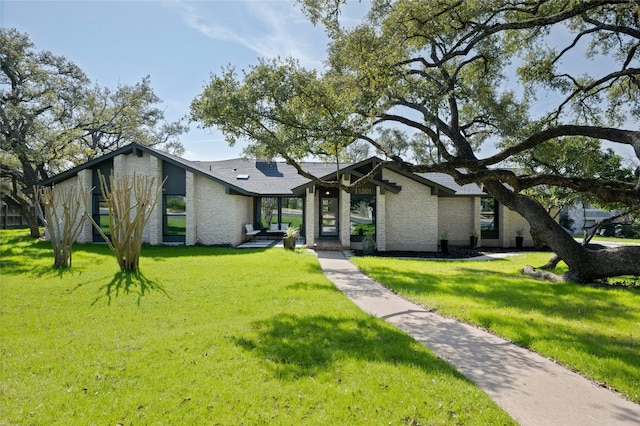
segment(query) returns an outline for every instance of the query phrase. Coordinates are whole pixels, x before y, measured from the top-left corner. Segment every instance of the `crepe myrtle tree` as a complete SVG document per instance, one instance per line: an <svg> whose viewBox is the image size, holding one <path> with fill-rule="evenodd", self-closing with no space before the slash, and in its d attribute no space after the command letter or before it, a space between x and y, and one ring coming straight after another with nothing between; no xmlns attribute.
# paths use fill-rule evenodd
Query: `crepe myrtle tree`
<svg viewBox="0 0 640 426"><path fill-rule="evenodd" d="M313 23L324 25L330 38L325 71L303 69L294 59L263 60L239 75L232 67L213 77L191 106L191 119L204 127L218 127L232 143L241 138L250 142L245 154L263 152L282 157L302 175L324 185L350 190L386 166L414 172L442 172L450 175L460 184L476 183L504 205L527 219L535 242L549 246L569 267L563 278L582 282L622 275L640 275L640 246L591 251L565 232L534 193L542 188L559 188L607 203L617 203L632 211L640 206L640 175L621 163L614 174L610 169L612 163L604 160L601 141L629 149L631 161L637 163L640 156L640 131L636 130L640 111L639 24L640 5L629 0L568 2L491 0L480 2L373 0L368 14L359 24L348 28L341 26L342 0L303 0L303 7ZM348 185L337 181L323 182L303 169L300 160L311 155L339 161L353 143L366 142L387 158L368 175ZM382 128L399 129L392 144L384 143ZM397 139L404 131L412 139L402 146ZM405 150L388 148L410 146ZM564 156L571 154L571 165Z"/></svg>
<svg viewBox="0 0 640 426"><path fill-rule="evenodd" d="M80 233L84 224L85 214L88 210L89 194L81 184L77 187L39 187L35 189L35 204L38 211L38 215L44 224L54 252L54 268L70 268L72 264L72 247Z"/></svg>
<svg viewBox="0 0 640 426"><path fill-rule="evenodd" d="M107 236L100 225L91 216L87 211L84 215L91 223L107 244L116 257L117 262L122 272L133 272L138 271L145 226L149 221L159 198L162 192L162 188L166 179L157 185L154 177L136 175L110 176L109 181L98 171L101 189L106 202L109 214L109 236Z"/></svg>

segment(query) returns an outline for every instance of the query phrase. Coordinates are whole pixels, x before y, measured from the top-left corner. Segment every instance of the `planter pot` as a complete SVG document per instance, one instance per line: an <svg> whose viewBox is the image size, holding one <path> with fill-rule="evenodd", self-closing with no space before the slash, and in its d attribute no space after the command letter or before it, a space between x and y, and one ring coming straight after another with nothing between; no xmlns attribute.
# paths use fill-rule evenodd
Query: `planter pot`
<svg viewBox="0 0 640 426"><path fill-rule="evenodd" d="M294 250L296 245L296 237L285 237L283 240L283 244L285 249L292 250Z"/></svg>
<svg viewBox="0 0 640 426"><path fill-rule="evenodd" d="M523 243L524 237L520 236L516 236L516 248L518 249L522 249L523 247Z"/></svg>
<svg viewBox="0 0 640 426"><path fill-rule="evenodd" d="M366 255L373 255L375 250L375 241L362 240L362 246L363 254Z"/></svg>
<svg viewBox="0 0 640 426"><path fill-rule="evenodd" d="M449 253L448 244L448 240L440 240L441 250L441 251L443 254L447 254Z"/></svg>
<svg viewBox="0 0 640 426"><path fill-rule="evenodd" d="M471 236L469 237L470 245L471 249L475 249L477 248L478 238L477 236Z"/></svg>

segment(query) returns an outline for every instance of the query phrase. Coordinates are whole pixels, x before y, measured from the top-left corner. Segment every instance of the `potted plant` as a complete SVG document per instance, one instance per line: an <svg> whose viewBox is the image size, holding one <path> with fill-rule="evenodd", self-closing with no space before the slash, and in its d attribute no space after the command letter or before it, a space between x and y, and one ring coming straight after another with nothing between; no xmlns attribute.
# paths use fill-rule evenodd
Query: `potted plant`
<svg viewBox="0 0 640 426"><path fill-rule="evenodd" d="M363 234L362 245L363 255L373 255L375 250L375 230L368 230Z"/></svg>
<svg viewBox="0 0 640 426"><path fill-rule="evenodd" d="M284 248L290 250L294 250L296 245L296 242L299 236L299 231L297 227L288 227L285 231L285 236L283 240L283 242Z"/></svg>
<svg viewBox="0 0 640 426"><path fill-rule="evenodd" d="M448 232L444 230L441 234L440 239L441 250L443 254L448 254L449 251L448 246Z"/></svg>
<svg viewBox="0 0 640 426"><path fill-rule="evenodd" d="M477 248L478 238L478 234L476 230L474 228L471 232L469 239L470 241L470 247L471 249L475 249Z"/></svg>
<svg viewBox="0 0 640 426"><path fill-rule="evenodd" d="M520 228L519 227L516 231L516 248L518 249L522 249L523 247L524 235L523 237L524 231L524 229Z"/></svg>

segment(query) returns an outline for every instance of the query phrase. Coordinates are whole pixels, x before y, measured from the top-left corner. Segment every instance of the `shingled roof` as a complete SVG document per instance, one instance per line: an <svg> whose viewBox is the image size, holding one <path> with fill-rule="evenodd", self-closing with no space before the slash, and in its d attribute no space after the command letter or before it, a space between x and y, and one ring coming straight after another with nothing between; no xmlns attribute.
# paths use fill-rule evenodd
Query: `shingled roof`
<svg viewBox="0 0 640 426"><path fill-rule="evenodd" d="M85 163L40 182L43 187L61 182L74 176L81 170L94 167L116 156L146 152L198 175L209 178L227 187L231 192L244 195L267 196L288 196L299 195L311 181L300 175L294 167L282 162L259 160L237 159L214 161L192 161L146 146L133 143ZM481 188L477 184L457 185L451 176L440 173L422 173L409 176L416 180L440 190L439 195L483 195ZM329 178L331 174L336 172L336 165L322 162L305 162L300 164L304 170L313 175L324 178ZM382 161L375 157L356 164L345 164L340 166L341 172L349 172L367 162Z"/></svg>

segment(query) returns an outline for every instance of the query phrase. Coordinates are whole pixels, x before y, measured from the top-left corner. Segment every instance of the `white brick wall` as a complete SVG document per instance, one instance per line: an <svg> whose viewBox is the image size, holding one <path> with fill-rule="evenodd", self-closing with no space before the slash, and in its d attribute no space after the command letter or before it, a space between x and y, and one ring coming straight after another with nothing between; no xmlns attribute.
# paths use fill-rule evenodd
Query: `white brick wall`
<svg viewBox="0 0 640 426"><path fill-rule="evenodd" d="M315 239L317 238L316 223L317 223L316 218L317 208L315 207L319 204L317 202L316 191L310 193L308 189L306 190L305 207L305 235L307 246L312 247L315 243Z"/></svg>
<svg viewBox="0 0 640 426"><path fill-rule="evenodd" d="M524 231L523 235L524 239L523 246L533 246L533 240L530 234L530 227L527 221L517 213L500 204L499 207L500 214L499 235L499 240L494 240L494 245L498 245L502 247L515 247L516 244L515 239L517 229L521 229Z"/></svg>
<svg viewBox="0 0 640 426"><path fill-rule="evenodd" d="M77 180L77 184L83 186L86 192L88 198L87 209L88 214L91 215L92 211L92 170L80 170L76 178ZM80 233L77 240L78 243L89 243L93 241L93 227L89 219L85 219Z"/></svg>
<svg viewBox="0 0 640 426"><path fill-rule="evenodd" d="M115 157L113 162L114 166L113 174L114 178L121 178L127 176L132 180L134 176L147 176L155 179L153 191L155 197L155 192L162 181L161 176L161 159L143 152L143 156L139 156L135 154L119 155ZM143 232L143 243L162 243L162 197L160 192L157 204L150 220L153 224L148 223Z"/></svg>
<svg viewBox="0 0 640 426"><path fill-rule="evenodd" d="M195 245L197 242L197 238L198 210L195 202L196 198L196 183L197 177L191 172L186 172L186 189L185 193L186 215L186 226L185 245Z"/></svg>
<svg viewBox="0 0 640 426"><path fill-rule="evenodd" d="M223 185L201 176L195 176L195 191L193 203L196 217L195 243L207 245L220 244L238 245L244 241L244 224L251 223L252 205L251 197L226 194ZM187 203L188 211L191 204Z"/></svg>
<svg viewBox="0 0 640 426"><path fill-rule="evenodd" d="M386 224L386 210L386 192L383 194L380 187L376 187L376 246L377 250L382 251L387 251Z"/></svg>
<svg viewBox="0 0 640 426"><path fill-rule="evenodd" d="M78 191L82 188L84 188L87 198L87 209L90 214L91 210L91 171L82 170L78 175L57 184L54 188L54 192L60 194L64 191L75 187ZM80 243L92 242L92 228L91 223L87 218L83 224L80 232L76 241ZM81 205L78 215L73 219L74 225L81 220L84 213L84 206ZM64 221L64 215L62 207L57 209L57 214L60 219ZM50 241L50 236L45 229L45 239ZM62 230L65 224L61 222L59 230Z"/></svg>
<svg viewBox="0 0 640 426"><path fill-rule="evenodd" d="M439 233L448 232L450 245L469 245L469 237L473 229L477 230L479 235L479 223L480 219L479 208L479 197L441 197L439 200L439 205L438 209L439 213L438 225ZM438 239L441 239L439 234Z"/></svg>
<svg viewBox="0 0 640 426"><path fill-rule="evenodd" d="M340 242L342 246L347 248L350 247L350 232L351 234L350 225L350 214L351 216L350 207L350 194L344 191L339 191L339 216L340 220L339 225L339 230ZM349 182L343 177L341 177L343 184L349 184Z"/></svg>
<svg viewBox="0 0 640 426"><path fill-rule="evenodd" d="M387 190L385 194L385 250L435 251L437 247L438 233L438 197L431 194L431 189L423 184L414 181L401 175L388 170L383 170L383 178L400 185L402 189L397 195Z"/></svg>

